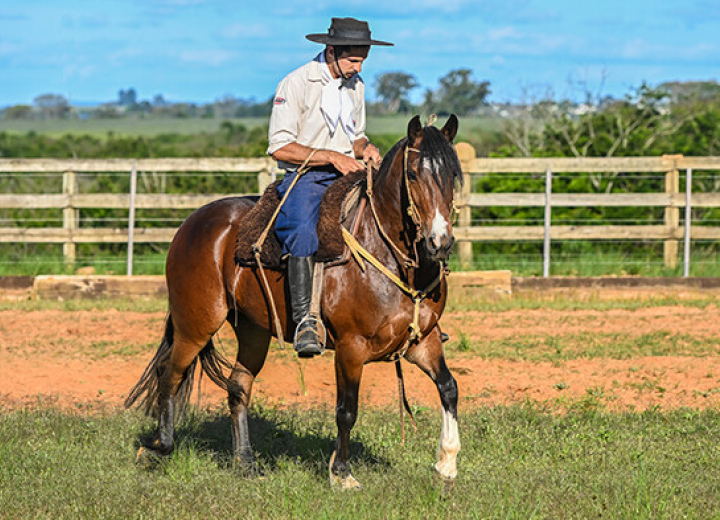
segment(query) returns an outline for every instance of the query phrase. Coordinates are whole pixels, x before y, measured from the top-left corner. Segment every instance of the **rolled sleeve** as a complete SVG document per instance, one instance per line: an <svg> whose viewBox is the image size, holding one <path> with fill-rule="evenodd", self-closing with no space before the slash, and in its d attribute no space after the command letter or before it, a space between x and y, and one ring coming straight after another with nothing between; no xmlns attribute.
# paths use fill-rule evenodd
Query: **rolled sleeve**
<svg viewBox="0 0 720 520"><path fill-rule="evenodd" d="M267 153L271 155L281 148L290 143L297 141L301 116L301 107L302 97L293 82L287 78L279 84L275 94L269 125L268 138L268 145Z"/></svg>

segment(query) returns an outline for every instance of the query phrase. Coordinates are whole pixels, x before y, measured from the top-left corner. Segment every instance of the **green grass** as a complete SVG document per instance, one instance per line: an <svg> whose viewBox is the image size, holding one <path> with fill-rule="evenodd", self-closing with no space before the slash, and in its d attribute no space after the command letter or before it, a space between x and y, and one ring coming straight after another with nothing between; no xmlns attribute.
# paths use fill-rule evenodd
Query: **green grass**
<svg viewBox="0 0 720 520"><path fill-rule="evenodd" d="M440 427L439 412L417 409L418 433L410 433L406 446L401 446L396 413L363 408L350 445L354 474L365 485L362 493L334 492L327 483L328 447L336 431L330 410L283 410L256 405L249 422L255 450L267 476L257 481L239 476L230 462L230 425L223 413L207 411L195 414L180 427L176 454L150 470L136 466L133 461L138 435L150 432L153 422L133 412L89 416L44 408L0 414L0 518L508 518L601 518L637 519L717 518L720 508L720 412L677 411L611 414L595 407L591 395L573 411L562 416L530 406L461 410L460 429L462 443L457 484L448 496L433 482L432 466Z"/></svg>
<svg viewBox="0 0 720 520"><path fill-rule="evenodd" d="M681 305L685 307L704 308L718 303L716 297L710 294L707 298L687 299L668 296L656 297L644 297L640 299L579 300L570 295L560 295L550 300L544 298L542 294L522 294L511 298L491 299L480 297L473 299L454 300L451 295L445 313L477 311L487 311L498 312L527 309L565 310L569 311L582 310L606 311L615 309L634 310L645 308ZM39 311L46 310L78 311L114 309L120 311L147 312L166 312L168 304L166 298L98 298L96 299L0 301L0 311L7 310ZM467 336L463 341L465 351L471 350Z"/></svg>
<svg viewBox="0 0 720 520"><path fill-rule="evenodd" d="M78 311L102 311L107 310L128 311L144 313L163 312L168 311L168 303L166 298L100 298L94 299L50 300L32 300L8 301L0 300L0 312L5 310L22 311L38 311L55 310L71 312Z"/></svg>
<svg viewBox="0 0 720 520"><path fill-rule="evenodd" d="M584 252L574 253L552 252L550 260L550 276L579 276L583 277L614 276L678 277L683 276L682 251L678 254L677 267L669 268L664 265L662 253L640 245L633 253L615 251L597 246ZM472 265L466 266L464 270L511 270L514 276L542 276L543 270L542 243L536 243L536 251L532 253L504 253L492 251L483 243L475 243ZM690 277L720 277L720 259L716 253L698 248L691 252ZM461 270L459 255L453 255L450 261L451 269ZM579 242L570 245L578 245Z"/></svg>
<svg viewBox="0 0 720 520"><path fill-rule="evenodd" d="M230 121L235 125L242 124L248 129L269 124L269 118L234 118L230 119L202 118L127 118L112 119L60 120L55 119L41 120L0 120L0 132L26 133L31 132L57 137L66 134L82 135L86 134L99 138L105 138L110 131L117 136L155 136L161 134L192 134L216 132L224 121ZM373 134L402 136L406 134L408 123L412 115L369 117L367 123L367 132ZM498 118L468 117L461 120L461 135L480 131L499 131L503 120ZM442 125L446 119L440 118L437 124Z"/></svg>
<svg viewBox="0 0 720 520"><path fill-rule="evenodd" d="M113 119L59 120L55 119L41 120L0 120L0 132L4 131L16 133L22 133L33 132L55 137L67 134L80 135L88 135L98 138L106 138L110 132L117 136L156 136L162 134L181 134L185 135L217 132L224 119L184 118L146 118L142 119L128 118ZM236 124L244 124L248 129L268 124L268 118L238 118L226 120Z"/></svg>
<svg viewBox="0 0 720 520"><path fill-rule="evenodd" d="M576 334L529 336L523 335L510 339L471 341L461 333L459 339L447 343L446 350L450 358L458 354L466 354L487 359L520 360L534 362L548 361L557 363L575 359L629 359L650 356L685 356L700 357L717 354L717 337L694 337L689 334L679 334L660 330L652 333L637 335L622 333L603 333L591 332Z"/></svg>
<svg viewBox="0 0 720 520"><path fill-rule="evenodd" d="M665 267L661 257L644 254L631 256L600 252L568 258L551 258L551 275L589 277L612 276L679 277L683 275L682 261L673 269ZM71 274L79 267L93 266L98 274L126 274L126 253L113 255L101 253L80 257L74 266L66 264L60 250L36 255L23 253L22 245L18 245L15 251L7 250L6 254L0 256L0 276L16 275ZM472 265L462 267L458 254L450 257L450 267L452 271L493 270L509 270L517 277L542 276L543 268L541 255L529 256L486 254L475 252ZM139 253L134 254L133 274L164 274L166 256L165 252L151 253ZM720 277L720 257L715 254L696 253L691 260L690 277ZM168 244L161 244L161 248L166 249Z"/></svg>
<svg viewBox="0 0 720 520"><path fill-rule="evenodd" d="M127 259L126 254L118 255L99 254L80 257L74 264L66 263L62 253L35 255L4 257L0 256L0 276L73 275L77 269L84 267L93 267L96 274L107 274L124 275L127 271ZM134 254L133 269L133 275L164 275L165 271L166 253L161 253Z"/></svg>

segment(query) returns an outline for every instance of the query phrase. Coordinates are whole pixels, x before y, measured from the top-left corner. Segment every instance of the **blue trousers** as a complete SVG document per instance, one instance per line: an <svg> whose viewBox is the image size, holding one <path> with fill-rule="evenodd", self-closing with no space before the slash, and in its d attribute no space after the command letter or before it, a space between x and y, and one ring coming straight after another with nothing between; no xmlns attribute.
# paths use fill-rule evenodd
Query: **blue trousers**
<svg viewBox="0 0 720 520"><path fill-rule="evenodd" d="M275 226L276 235L283 247L283 253L301 257L314 255L318 248L317 226L319 215L319 210L322 197L327 188L341 175L335 169L312 169L300 177L278 215ZM285 194L297 173L294 172L285 176L277 189L281 199Z"/></svg>

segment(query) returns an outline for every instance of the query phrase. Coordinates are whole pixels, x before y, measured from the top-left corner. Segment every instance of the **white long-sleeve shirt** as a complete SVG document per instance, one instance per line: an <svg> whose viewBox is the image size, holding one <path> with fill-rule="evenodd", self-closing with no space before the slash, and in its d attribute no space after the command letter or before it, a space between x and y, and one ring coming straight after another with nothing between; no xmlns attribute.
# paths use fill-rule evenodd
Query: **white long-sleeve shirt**
<svg viewBox="0 0 720 520"><path fill-rule="evenodd" d="M328 65L321 62L321 53L313 60L287 75L279 84L274 98L269 128L269 145L266 153L271 154L289 143L296 142L309 148L328 149L354 158L353 143L345 132L339 129L331 135L320 107L323 86L328 82L323 77L321 68ZM366 116L364 93L364 84L359 75L355 75L346 84L347 91L353 101L354 108L355 140L365 138ZM282 162L279 166L289 169L297 169L297 165Z"/></svg>

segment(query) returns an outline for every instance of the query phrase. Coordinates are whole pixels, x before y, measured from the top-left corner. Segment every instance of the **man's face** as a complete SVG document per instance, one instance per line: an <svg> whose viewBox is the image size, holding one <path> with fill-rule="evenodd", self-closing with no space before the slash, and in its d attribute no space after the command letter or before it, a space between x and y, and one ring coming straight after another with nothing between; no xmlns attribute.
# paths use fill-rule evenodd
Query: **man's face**
<svg viewBox="0 0 720 520"><path fill-rule="evenodd" d="M333 77L338 78L342 75L346 80L351 78L362 71L362 66L369 53L369 46L367 47L350 47L348 51L344 52L335 59L335 47L329 47L327 60L331 70Z"/></svg>

